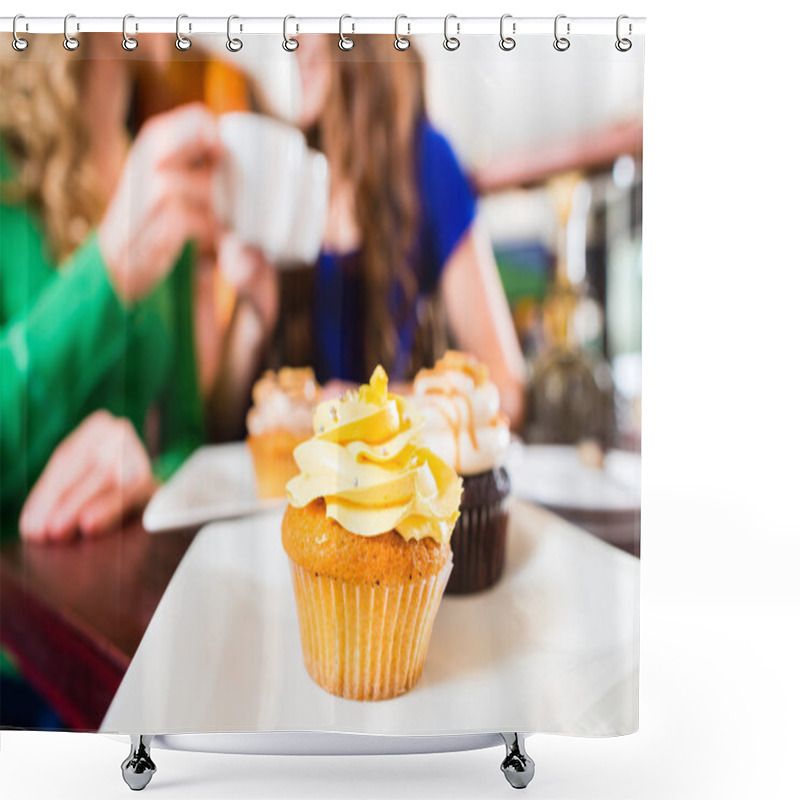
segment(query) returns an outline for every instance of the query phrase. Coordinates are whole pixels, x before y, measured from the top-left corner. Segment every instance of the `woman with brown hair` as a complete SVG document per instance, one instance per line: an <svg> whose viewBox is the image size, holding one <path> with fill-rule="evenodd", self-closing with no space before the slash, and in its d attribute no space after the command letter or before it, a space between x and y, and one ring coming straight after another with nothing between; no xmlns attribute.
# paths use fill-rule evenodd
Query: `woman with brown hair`
<svg viewBox="0 0 800 800"><path fill-rule="evenodd" d="M311 330L307 354L287 356L289 361L313 363L319 380L365 381L376 363L382 363L394 382L408 381L419 367L429 365L444 349L448 333L459 348L470 351L487 364L501 394L502 408L517 425L523 416L524 363L488 239L476 221L476 202L469 183L446 139L432 127L425 113L422 64L412 51L396 52L389 37L360 35L353 51L340 52L335 36L305 35L296 54L302 83L302 107L299 122L310 144L327 155L331 177L328 215L321 256L314 268L310 295L294 306L292 314L306 314ZM275 273L253 250L241 248L229 238L222 245L220 259L224 271L261 314L262 338L252 337L254 351L263 351L264 342L282 338L281 327L288 322ZM225 385L230 388L231 378L223 372ZM241 362L241 348L234 354Z"/></svg>

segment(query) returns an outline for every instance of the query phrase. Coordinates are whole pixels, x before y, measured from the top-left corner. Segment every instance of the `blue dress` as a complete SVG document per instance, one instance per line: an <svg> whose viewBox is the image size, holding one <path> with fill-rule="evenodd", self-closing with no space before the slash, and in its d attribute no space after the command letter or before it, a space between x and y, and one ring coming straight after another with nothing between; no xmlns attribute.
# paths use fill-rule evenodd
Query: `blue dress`
<svg viewBox="0 0 800 800"><path fill-rule="evenodd" d="M436 291L444 267L452 251L474 220L476 209L475 195L447 140L425 120L420 125L417 137L417 184L420 206L420 224L415 263L419 292L417 303ZM366 364L364 356L366 292L362 273L360 251L344 254L322 253L315 268L313 306L314 366L317 378L321 383L333 378L357 382L366 382L374 365ZM416 315L411 313L401 322L394 313L398 336L398 350L394 364L384 366L392 379L405 380L416 331Z"/></svg>

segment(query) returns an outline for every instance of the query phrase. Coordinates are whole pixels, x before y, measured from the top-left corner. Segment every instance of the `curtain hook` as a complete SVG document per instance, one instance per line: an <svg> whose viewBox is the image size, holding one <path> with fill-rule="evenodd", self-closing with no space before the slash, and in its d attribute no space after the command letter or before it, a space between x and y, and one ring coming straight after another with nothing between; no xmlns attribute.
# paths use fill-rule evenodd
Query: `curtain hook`
<svg viewBox="0 0 800 800"><path fill-rule="evenodd" d="M241 50L243 46L242 40L238 38L232 38L231 33L231 24L234 19L239 19L238 15L229 15L227 22L227 37L226 48L231 52L237 52ZM240 31L242 30L242 26L240 24Z"/></svg>
<svg viewBox="0 0 800 800"><path fill-rule="evenodd" d="M458 19L455 14L449 14L445 17L444 24L444 40L443 45L445 49L451 52L457 50L460 46L460 40L456 37L460 32L460 22L456 21L456 36L449 36L448 31L449 21L452 19Z"/></svg>
<svg viewBox="0 0 800 800"><path fill-rule="evenodd" d="M622 20L629 19L628 15L621 15L617 17L616 26L616 37L615 48L621 52L626 52L630 50L632 46L632 41L628 38L622 38L620 33ZM632 26L630 22L628 24L628 34L632 34Z"/></svg>
<svg viewBox="0 0 800 800"><path fill-rule="evenodd" d="M135 50L138 46L138 40L134 37L129 36L127 33L127 23L129 19L135 19L134 15L130 14L126 14L123 18L122 25L122 36L123 36L121 45L124 50L129 51ZM138 31L138 24L136 24L134 29Z"/></svg>
<svg viewBox="0 0 800 800"><path fill-rule="evenodd" d="M500 40L499 45L501 49L507 52L513 50L516 45L516 40L511 36L506 36L504 32L504 27L506 19L513 19L512 14L503 14L500 20ZM516 23L512 21L512 33L516 33Z"/></svg>
<svg viewBox="0 0 800 800"><path fill-rule="evenodd" d="M394 47L399 51L405 51L410 47L411 43L409 38L404 37L399 35L399 23L401 19L408 19L407 15L401 14L395 18L395 38ZM410 35L410 23L407 23L408 32Z"/></svg>
<svg viewBox="0 0 800 800"><path fill-rule="evenodd" d="M180 28L181 20L188 18L188 14L179 14L176 19L176 40L175 45L178 50L185 51L189 49L192 43L190 39L182 35ZM191 33L191 22L189 25L189 30Z"/></svg>
<svg viewBox="0 0 800 800"><path fill-rule="evenodd" d="M75 19L77 15L69 13L64 17L64 36L63 47L70 52L77 50L80 44L79 40L75 37L71 36L68 31L69 19ZM76 23L76 32L80 30L79 23Z"/></svg>
<svg viewBox="0 0 800 800"><path fill-rule="evenodd" d="M284 18L283 29L283 41L282 46L285 51L289 52L293 52L298 49L300 44L298 39L288 36L288 24L289 20L294 20L297 18L292 15L288 15ZM299 32L299 23L296 26L296 32Z"/></svg>
<svg viewBox="0 0 800 800"><path fill-rule="evenodd" d="M343 24L345 19L353 19L349 14L345 14L340 17L339 24L339 48L344 51L348 51L354 48L355 43L352 38L344 36L343 31ZM355 24L351 22L352 26L352 32L355 32Z"/></svg>
<svg viewBox="0 0 800 800"><path fill-rule="evenodd" d="M29 45L29 43L27 39L19 37L17 31L18 20L27 18L21 14L14 15L12 26L12 32L13 36L12 45L15 50L19 52L26 50ZM26 31L27 29L27 22L26 24Z"/></svg>
<svg viewBox="0 0 800 800"><path fill-rule="evenodd" d="M559 36L559 30L558 32L559 22L562 19L567 19L566 15L560 14L555 17L554 24L554 35L555 39L553 44L554 48L560 52L563 52L569 49L571 43L566 36ZM570 23L566 22L566 34L569 35L570 31Z"/></svg>

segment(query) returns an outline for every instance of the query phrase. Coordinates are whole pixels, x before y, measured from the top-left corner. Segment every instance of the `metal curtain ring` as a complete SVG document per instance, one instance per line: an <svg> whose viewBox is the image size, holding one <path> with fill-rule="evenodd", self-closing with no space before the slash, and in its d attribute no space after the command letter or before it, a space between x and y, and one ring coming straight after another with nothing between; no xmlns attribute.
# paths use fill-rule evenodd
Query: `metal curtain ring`
<svg viewBox="0 0 800 800"><path fill-rule="evenodd" d="M12 30L13 37L12 46L16 51L21 52L27 49L29 43L27 39L19 37L17 33L17 28L18 20L25 19L24 15L18 14L13 17ZM26 28L27 30L27 23Z"/></svg>
<svg viewBox="0 0 800 800"><path fill-rule="evenodd" d="M628 38L621 37L620 32L622 20L629 19L627 15L621 15L617 17L616 24L616 37L615 48L621 52L626 52L630 50L632 46L632 41ZM628 33L632 34L632 27L630 23L628 23Z"/></svg>
<svg viewBox="0 0 800 800"><path fill-rule="evenodd" d="M340 17L339 24L339 48L344 51L348 51L354 48L355 43L352 38L344 36L343 31L343 24L345 19L353 19L349 14L345 14ZM352 32L355 32L355 24L352 22Z"/></svg>
<svg viewBox="0 0 800 800"><path fill-rule="evenodd" d="M80 43L77 38L69 35L68 28L69 20L77 18L75 14L67 14L64 19L64 36L63 47L69 51L74 51L79 47ZM79 31L79 25L76 23L76 31Z"/></svg>
<svg viewBox="0 0 800 800"><path fill-rule="evenodd" d="M444 24L444 38L443 45L445 49L451 52L457 50L460 46L460 40L455 36L448 36L448 29L450 19L457 19L456 14L449 14L445 17ZM456 34L460 33L460 24L457 20L456 25Z"/></svg>
<svg viewBox="0 0 800 800"><path fill-rule="evenodd" d="M238 38L233 38L231 35L231 24L234 19L239 19L238 15L229 15L227 22L227 37L226 48L231 52L237 52L241 50L243 46L242 40ZM240 24L240 31L242 29Z"/></svg>
<svg viewBox="0 0 800 800"><path fill-rule="evenodd" d="M293 20L297 18L291 14L284 17L283 30L283 41L282 46L285 51L290 52L296 51L299 47L299 40L288 35L288 24L289 20ZM295 27L299 33L299 25Z"/></svg>
<svg viewBox="0 0 800 800"><path fill-rule="evenodd" d="M181 20L189 18L187 14L179 14L176 19L176 40L175 45L178 50L185 51L189 49L192 43L190 39L182 35L180 28ZM189 25L189 30L191 33L191 22Z"/></svg>
<svg viewBox="0 0 800 800"><path fill-rule="evenodd" d="M564 36L559 36L559 32L558 29L560 20L568 18L564 14L560 14L555 17L554 24L554 37L555 39L553 45L556 50L560 52L563 52L569 49L570 45L569 39ZM568 36L570 32L570 23L567 21L566 28L566 32Z"/></svg>
<svg viewBox="0 0 800 800"><path fill-rule="evenodd" d="M136 18L131 14L127 14L123 17L122 26L122 36L123 36L121 44L122 48L127 51L134 51L138 46L138 41L136 38L132 37L127 34L127 20ZM138 23L134 28L138 31Z"/></svg>
<svg viewBox="0 0 800 800"><path fill-rule="evenodd" d="M507 52L514 49L516 45L516 41L513 37L505 35L504 30L505 21L512 18L512 14L503 14L500 20L500 38L499 45L501 49ZM512 33L516 33L516 23L512 21Z"/></svg>
<svg viewBox="0 0 800 800"><path fill-rule="evenodd" d="M408 19L406 15L402 14L395 17L395 38L394 47L399 51L405 51L410 47L411 43L409 38L404 37L399 35L399 21L402 19ZM408 33L410 33L410 23L407 23Z"/></svg>

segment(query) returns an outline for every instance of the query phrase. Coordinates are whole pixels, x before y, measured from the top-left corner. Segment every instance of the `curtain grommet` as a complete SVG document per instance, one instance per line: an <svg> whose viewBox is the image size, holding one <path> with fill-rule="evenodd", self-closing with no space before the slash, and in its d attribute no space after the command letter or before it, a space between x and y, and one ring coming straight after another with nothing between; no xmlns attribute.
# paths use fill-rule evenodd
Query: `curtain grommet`
<svg viewBox="0 0 800 800"><path fill-rule="evenodd" d="M621 15L617 17L616 24L616 37L615 48L620 52L628 52L632 47L632 43L631 39L621 36L621 25L622 21L630 18L626 15ZM630 22L628 24L628 35L631 35L632 31L632 26Z"/></svg>
<svg viewBox="0 0 800 800"><path fill-rule="evenodd" d="M339 39L338 46L343 51L349 51L353 49L355 45L355 41L350 37L344 35L343 30L343 24L346 19L352 19L352 16L348 14L343 14L339 20ZM351 33L355 31L355 24L351 22L352 28Z"/></svg>
<svg viewBox="0 0 800 800"><path fill-rule="evenodd" d="M135 50L138 46L138 40L134 37L128 35L127 30L127 23L129 19L135 19L134 14L127 14L123 17L122 26L122 40L121 45L123 49L129 52ZM138 30L138 24L135 25L135 30Z"/></svg>
<svg viewBox="0 0 800 800"><path fill-rule="evenodd" d="M500 38L499 45L500 49L508 53L516 47L516 40L511 36L505 35L505 21L508 19L512 19L512 34L516 34L516 25L511 14L503 14L500 19Z"/></svg>
<svg viewBox="0 0 800 800"><path fill-rule="evenodd" d="M14 16L12 24L12 46L15 51L21 52L27 49L29 45L28 40L19 36L17 32L17 27L19 19L25 19L25 15L18 14ZM27 30L27 23L26 28Z"/></svg>
<svg viewBox="0 0 800 800"><path fill-rule="evenodd" d="M444 20L444 36L443 47L450 52L454 52L459 48L461 43L458 35L460 32L460 22L455 14L447 14ZM456 36L450 36L448 31L449 27L449 23L451 19L456 19Z"/></svg>
<svg viewBox="0 0 800 800"><path fill-rule="evenodd" d="M226 33L227 37L226 46L229 52L235 53L241 51L243 47L243 43L241 39L232 37L231 32L231 25L232 21L240 18L236 15L229 15L227 22ZM241 32L241 25L240 30Z"/></svg>
<svg viewBox="0 0 800 800"><path fill-rule="evenodd" d="M288 35L288 26L289 20L294 20L297 18L291 14L284 17L283 28L283 38L282 47L287 52L295 52L300 46L299 40ZM299 25L296 25L296 32L299 32Z"/></svg>
<svg viewBox="0 0 800 800"><path fill-rule="evenodd" d="M63 46L67 51L74 52L80 45L79 40L75 37L70 35L68 29L70 19L75 19L77 15L70 13L65 16L64 21L64 37ZM79 23L76 23L76 32L80 31Z"/></svg>
<svg viewBox="0 0 800 800"><path fill-rule="evenodd" d="M554 40L553 45L556 50L560 52L564 52L569 49L571 42L567 37L570 33L570 22L566 22L566 36L559 35L559 21L562 19L567 19L567 15L560 14L555 17L554 24Z"/></svg>
<svg viewBox="0 0 800 800"><path fill-rule="evenodd" d="M407 15L401 14L396 16L395 21L395 40L394 45L395 49L402 52L407 50L411 47L411 42L409 38L400 35L399 30L399 23L401 19L408 19ZM410 34L410 23L407 23L408 32L406 33Z"/></svg>
<svg viewBox="0 0 800 800"><path fill-rule="evenodd" d="M180 51L186 51L191 47L192 43L190 39L182 34L180 27L182 19L187 19L189 15L185 14L179 14L176 18L176 36L175 47ZM189 23L189 32L191 32L191 23Z"/></svg>

